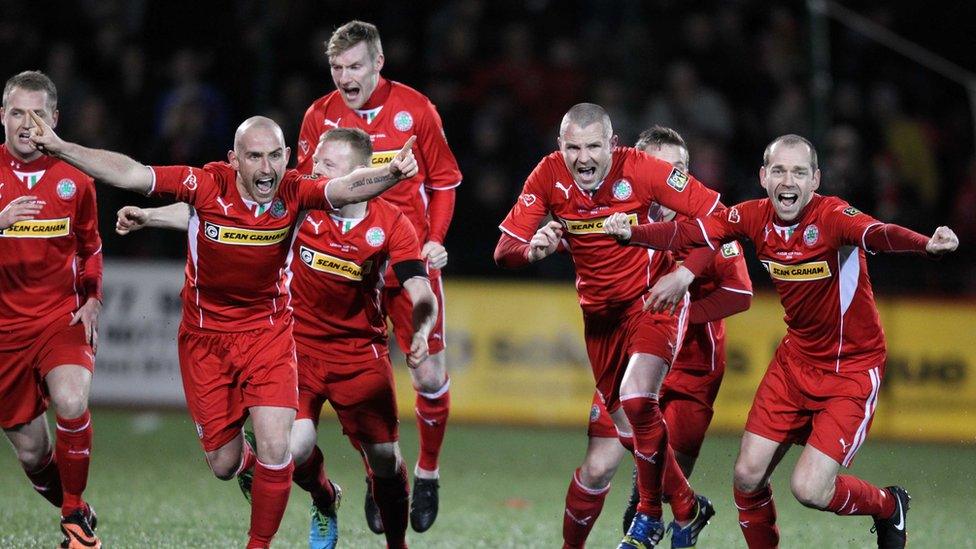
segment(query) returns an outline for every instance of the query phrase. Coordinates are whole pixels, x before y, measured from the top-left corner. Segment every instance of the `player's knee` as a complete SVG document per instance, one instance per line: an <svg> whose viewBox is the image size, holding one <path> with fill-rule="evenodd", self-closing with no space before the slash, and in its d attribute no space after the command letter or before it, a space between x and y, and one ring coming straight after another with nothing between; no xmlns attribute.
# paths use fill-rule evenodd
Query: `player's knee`
<svg viewBox="0 0 976 549"><path fill-rule="evenodd" d="M51 399L54 409L58 416L65 418L76 418L82 415L87 408L87 397L83 391L68 389L64 389L52 392Z"/></svg>
<svg viewBox="0 0 976 549"><path fill-rule="evenodd" d="M800 474L794 473L791 479L791 491L798 502L807 507L818 509L826 508L829 503L829 488L825 486L821 479L816 478L812 475Z"/></svg>
<svg viewBox="0 0 976 549"><path fill-rule="evenodd" d="M617 469L617 464L605 459L595 458L591 459L588 455L587 459L580 468L580 479L585 487L592 489L601 489L606 487L611 481Z"/></svg>
<svg viewBox="0 0 976 549"><path fill-rule="evenodd" d="M50 448L42 442L39 443L26 445L16 448L17 458L25 471L36 471L46 464L51 452Z"/></svg>
<svg viewBox="0 0 976 549"><path fill-rule="evenodd" d="M315 444L314 440L303 439L303 438L293 436L289 442L290 452L296 465L299 465L305 462L311 456L312 450Z"/></svg>
<svg viewBox="0 0 976 549"><path fill-rule="evenodd" d="M257 445L256 452L258 460L269 465L276 465L284 462L289 453L289 438L286 433L285 436L271 437L266 437L265 440L258 440Z"/></svg>
<svg viewBox="0 0 976 549"><path fill-rule="evenodd" d="M208 457L207 462L212 472L217 479L226 481L234 478L238 468L240 465L240 459L234 460L222 457L212 458Z"/></svg>
<svg viewBox="0 0 976 549"><path fill-rule="evenodd" d="M366 456L370 466L376 476L383 478L389 478L394 477L401 465L399 455L393 444L378 444L366 446Z"/></svg>
<svg viewBox="0 0 976 549"><path fill-rule="evenodd" d="M733 480L735 488L740 491L748 493L753 492L759 488L762 484L765 473L765 469L757 466L739 458L734 467Z"/></svg>

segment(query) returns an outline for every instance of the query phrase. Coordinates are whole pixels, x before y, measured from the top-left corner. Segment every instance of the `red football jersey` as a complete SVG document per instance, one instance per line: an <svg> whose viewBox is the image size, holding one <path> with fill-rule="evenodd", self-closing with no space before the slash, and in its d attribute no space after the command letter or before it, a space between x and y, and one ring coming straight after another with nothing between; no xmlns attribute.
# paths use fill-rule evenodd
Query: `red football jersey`
<svg viewBox="0 0 976 549"><path fill-rule="evenodd" d="M5 342L23 344L22 338L42 330L58 315L74 313L88 297L101 298L102 256L93 180L67 163L45 156L29 163L23 163L10 154L5 145L0 145L0 210L20 196L35 196L46 203L35 219L19 222L0 232L0 348Z"/></svg>
<svg viewBox="0 0 976 549"><path fill-rule="evenodd" d="M588 313L628 304L644 294L660 276L672 270L674 262L669 253L619 245L614 238L603 233L603 222L610 214L621 212L629 215L631 224L653 221L657 214L655 202L691 217L708 215L719 202L719 195L686 173L633 148L621 147L612 152L612 164L604 181L592 194L576 185L559 151L545 157L529 176L517 201L500 226L500 230L527 244L547 214L563 224L565 242L576 267L576 285L581 306Z"/></svg>
<svg viewBox="0 0 976 549"><path fill-rule="evenodd" d="M309 211L299 226L292 250L291 263L294 314L296 320L294 332L299 352L336 362L358 362L388 355L386 320L381 304L381 291L386 283L387 267L408 260L420 260L420 247L414 229L399 208L378 197L368 202L366 215L350 229L344 228L349 221L339 217L337 212Z"/></svg>
<svg viewBox="0 0 976 549"><path fill-rule="evenodd" d="M838 371L863 371L877 366L886 359L885 341L867 269L863 238L868 228L881 223L836 197L815 195L795 223L787 228L775 225L775 212L769 199L748 201L700 220L700 229L713 247L719 242L745 238L751 239L778 292L786 314L784 319L788 328L783 342L797 359L817 367ZM692 235L695 231L682 229L682 235Z"/></svg>
<svg viewBox="0 0 976 549"><path fill-rule="evenodd" d="M429 222L427 213L428 193L432 190L444 190L453 188L460 184L462 177L456 160L447 142L440 117L435 107L425 95L399 82L381 80L381 85L391 85L387 99L377 108L358 112L349 108L336 90L316 100L306 111L299 136L297 169L303 173L311 173L313 154L322 133L336 127L358 128L370 135L374 150L371 162L374 167L390 163L411 136L418 137L413 149L418 166L418 173L415 177L401 181L382 194L383 198L399 207L413 225L422 244L428 240Z"/></svg>
<svg viewBox="0 0 976 549"><path fill-rule="evenodd" d="M286 172L273 201L266 206L243 200L236 186L236 171L225 163L210 163L202 168L182 166L153 167L154 183L151 193L172 196L175 200L189 203L194 208L189 223L186 280L183 291L183 322L186 326L214 331L240 332L269 326L286 319L290 313L289 274L286 260L291 248L294 225L302 209L332 209L325 195L326 179L301 175L293 169Z"/></svg>
<svg viewBox="0 0 976 549"><path fill-rule="evenodd" d="M723 245L710 264L695 279L689 288L690 297L693 302L706 296L719 289L752 295L752 287L741 245L733 241ZM688 324L679 354L674 363L674 369L690 371L711 371L725 366L725 324L723 319L702 323ZM682 258L686 254L678 253L675 257Z"/></svg>

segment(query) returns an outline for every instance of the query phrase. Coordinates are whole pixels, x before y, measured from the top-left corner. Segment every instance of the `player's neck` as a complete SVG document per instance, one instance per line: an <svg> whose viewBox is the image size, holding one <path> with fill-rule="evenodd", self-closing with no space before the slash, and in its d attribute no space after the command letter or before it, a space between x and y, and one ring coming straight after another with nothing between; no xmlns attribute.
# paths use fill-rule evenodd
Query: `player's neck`
<svg viewBox="0 0 976 549"><path fill-rule="evenodd" d="M6 143L4 143L4 147L8 155L9 155L16 161L23 164L30 164L44 157L44 155L39 151L34 151L31 155L23 156L16 151L13 147Z"/></svg>
<svg viewBox="0 0 976 549"><path fill-rule="evenodd" d="M358 110L370 110L381 106L385 103L389 96L392 88L392 84L381 76L379 76L376 87L375 88L367 100Z"/></svg>
<svg viewBox="0 0 976 549"><path fill-rule="evenodd" d="M367 202L364 201L345 205L338 210L338 216L345 219L361 219L365 217L367 208Z"/></svg>

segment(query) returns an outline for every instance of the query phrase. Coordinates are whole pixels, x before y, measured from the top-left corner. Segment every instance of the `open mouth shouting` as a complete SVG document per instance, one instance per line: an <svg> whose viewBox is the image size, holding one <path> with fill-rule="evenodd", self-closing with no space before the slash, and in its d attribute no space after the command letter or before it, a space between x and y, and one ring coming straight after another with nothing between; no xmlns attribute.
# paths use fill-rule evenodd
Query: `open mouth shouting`
<svg viewBox="0 0 976 549"><path fill-rule="evenodd" d="M786 209L792 209L797 203L799 199L799 195L794 192L782 192L777 195L777 200L780 204L780 205Z"/></svg>
<svg viewBox="0 0 976 549"><path fill-rule="evenodd" d="M341 85L341 91L347 102L352 105L358 105L362 97L362 89L358 84Z"/></svg>
<svg viewBox="0 0 976 549"><path fill-rule="evenodd" d="M274 176L265 176L267 177L262 177L255 180L255 188L258 194L267 196L271 194L274 188L275 180Z"/></svg>

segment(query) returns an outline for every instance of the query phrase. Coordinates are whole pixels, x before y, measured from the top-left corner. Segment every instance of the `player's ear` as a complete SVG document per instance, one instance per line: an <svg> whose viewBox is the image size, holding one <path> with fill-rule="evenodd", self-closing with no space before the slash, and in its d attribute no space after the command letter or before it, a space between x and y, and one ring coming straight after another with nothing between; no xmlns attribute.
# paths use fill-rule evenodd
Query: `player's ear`
<svg viewBox="0 0 976 549"><path fill-rule="evenodd" d="M235 170L239 170L239 165L238 158L234 150L232 149L228 151L227 156L228 162Z"/></svg>
<svg viewBox="0 0 976 549"><path fill-rule="evenodd" d="M381 51L376 57L374 61L375 70L378 72L382 70L385 62L385 58L383 53Z"/></svg>
<svg viewBox="0 0 976 549"><path fill-rule="evenodd" d="M52 114L52 121L50 125L52 129L56 128L59 118L59 110L55 109Z"/></svg>
<svg viewBox="0 0 976 549"><path fill-rule="evenodd" d="M764 182L766 178L766 170L765 166L761 166L759 172L759 182L762 187L765 188L765 186Z"/></svg>
<svg viewBox="0 0 976 549"><path fill-rule="evenodd" d="M610 144L611 148L614 148L618 146L619 140L619 136L617 135L613 135L610 139Z"/></svg>
<svg viewBox="0 0 976 549"><path fill-rule="evenodd" d="M285 164L287 167L287 164L290 158L291 148L286 146L284 149L284 158Z"/></svg>
<svg viewBox="0 0 976 549"><path fill-rule="evenodd" d="M813 172L813 182L812 191L816 191L819 187L821 178L821 172L819 168Z"/></svg>

